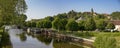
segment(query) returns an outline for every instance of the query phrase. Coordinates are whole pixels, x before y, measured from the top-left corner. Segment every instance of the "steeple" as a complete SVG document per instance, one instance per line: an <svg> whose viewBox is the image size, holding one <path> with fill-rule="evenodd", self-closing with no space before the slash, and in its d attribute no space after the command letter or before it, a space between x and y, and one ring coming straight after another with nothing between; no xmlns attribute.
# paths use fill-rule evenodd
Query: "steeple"
<svg viewBox="0 0 120 48"><path fill-rule="evenodd" d="M92 7L91 9L92 15L94 15L94 11Z"/></svg>

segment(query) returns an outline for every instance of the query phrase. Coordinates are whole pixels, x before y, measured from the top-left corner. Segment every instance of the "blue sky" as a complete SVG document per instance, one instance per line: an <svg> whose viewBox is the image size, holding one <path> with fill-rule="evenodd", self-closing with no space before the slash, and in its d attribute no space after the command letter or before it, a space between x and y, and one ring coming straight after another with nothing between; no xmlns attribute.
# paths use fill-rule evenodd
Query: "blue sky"
<svg viewBox="0 0 120 48"><path fill-rule="evenodd" d="M90 11L91 8L93 8L95 12L100 13L108 13L109 14L115 11L120 11L120 0L26 0L27 6L28 4L28 9L26 13L28 17L28 20L34 19L38 19L43 18L47 16L51 16L55 15L59 13L65 13L66 11L66 13L72 10L74 10L78 12L81 12Z"/></svg>

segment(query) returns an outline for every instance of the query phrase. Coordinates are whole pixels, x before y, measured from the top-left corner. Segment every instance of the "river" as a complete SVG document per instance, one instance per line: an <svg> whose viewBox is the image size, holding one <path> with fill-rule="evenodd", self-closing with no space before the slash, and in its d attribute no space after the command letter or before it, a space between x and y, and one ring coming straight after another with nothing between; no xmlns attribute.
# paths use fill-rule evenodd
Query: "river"
<svg viewBox="0 0 120 48"><path fill-rule="evenodd" d="M10 45L14 48L84 48L81 46L77 46L72 44L66 40L67 41L59 41L54 38L50 37L51 36L46 36L39 34L38 35L34 34L28 34L22 30L20 29L12 29L8 30L8 31L10 38L10 40L12 45Z"/></svg>

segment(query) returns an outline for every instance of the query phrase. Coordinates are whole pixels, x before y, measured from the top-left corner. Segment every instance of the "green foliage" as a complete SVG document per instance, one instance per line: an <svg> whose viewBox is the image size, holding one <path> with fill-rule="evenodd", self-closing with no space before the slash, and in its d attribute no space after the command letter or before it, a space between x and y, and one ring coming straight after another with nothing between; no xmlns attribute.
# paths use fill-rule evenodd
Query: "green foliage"
<svg viewBox="0 0 120 48"><path fill-rule="evenodd" d="M114 20L120 20L120 12L113 12L111 15Z"/></svg>
<svg viewBox="0 0 120 48"><path fill-rule="evenodd" d="M6 0L0 0L0 21L1 23L9 25L9 24L13 24L22 23L20 22L19 21L19 17L17 17L22 15L20 14L24 14L27 9L27 6L25 0L8 0L10 1Z"/></svg>
<svg viewBox="0 0 120 48"><path fill-rule="evenodd" d="M73 20L69 20L66 26L66 29L70 31L77 31L78 29L78 23Z"/></svg>
<svg viewBox="0 0 120 48"><path fill-rule="evenodd" d="M91 32L77 32L73 33L75 36L82 37L86 38L93 37L95 33Z"/></svg>
<svg viewBox="0 0 120 48"><path fill-rule="evenodd" d="M115 27L115 25L113 23L109 22L106 27L108 29L114 29Z"/></svg>
<svg viewBox="0 0 120 48"><path fill-rule="evenodd" d="M38 23L37 21L36 27L40 28L44 28L43 25L43 21L39 21Z"/></svg>
<svg viewBox="0 0 120 48"><path fill-rule="evenodd" d="M53 21L54 19L54 18L50 16L46 16L48 17L45 17L45 20Z"/></svg>
<svg viewBox="0 0 120 48"><path fill-rule="evenodd" d="M45 20L43 22L43 27L46 28L51 28L52 26L52 25L51 21Z"/></svg>
<svg viewBox="0 0 120 48"><path fill-rule="evenodd" d="M53 28L59 30L57 31L61 30L65 30L65 27L67 23L67 20L65 19L61 19L57 18L52 22L52 26Z"/></svg>
<svg viewBox="0 0 120 48"><path fill-rule="evenodd" d="M98 48L116 48L116 39L112 37L108 36L98 36L95 41L94 44L95 47Z"/></svg>
<svg viewBox="0 0 120 48"><path fill-rule="evenodd" d="M29 21L25 23L25 26L30 27L36 27L36 22Z"/></svg>
<svg viewBox="0 0 120 48"><path fill-rule="evenodd" d="M105 20L101 19L97 21L96 20L96 25L97 29L102 30L104 30L106 26L106 24Z"/></svg>
<svg viewBox="0 0 120 48"><path fill-rule="evenodd" d="M20 40L24 42L25 41L27 40L26 34L25 33L21 33L20 35L19 33Z"/></svg>
<svg viewBox="0 0 120 48"><path fill-rule="evenodd" d="M86 20L85 25L85 29L89 31L94 30L96 29L96 25L94 20L92 19L94 18L90 18Z"/></svg>
<svg viewBox="0 0 120 48"><path fill-rule="evenodd" d="M103 14L98 14L97 17L96 15L94 19L96 20L103 19L107 19L106 16L102 15Z"/></svg>
<svg viewBox="0 0 120 48"><path fill-rule="evenodd" d="M46 20L42 20L38 22L37 22L36 26L39 28L51 28L52 26L51 21Z"/></svg>
<svg viewBox="0 0 120 48"><path fill-rule="evenodd" d="M55 16L55 18L66 19L67 18L67 14L65 13L61 13L63 14L59 14Z"/></svg>
<svg viewBox="0 0 120 48"><path fill-rule="evenodd" d="M73 17L77 16L77 12L76 12L73 10L68 12L68 16L66 17L71 18L75 18Z"/></svg>
<svg viewBox="0 0 120 48"><path fill-rule="evenodd" d="M79 30L84 30L85 29L84 25L85 21L81 20L80 22L79 20L78 27L79 25Z"/></svg>

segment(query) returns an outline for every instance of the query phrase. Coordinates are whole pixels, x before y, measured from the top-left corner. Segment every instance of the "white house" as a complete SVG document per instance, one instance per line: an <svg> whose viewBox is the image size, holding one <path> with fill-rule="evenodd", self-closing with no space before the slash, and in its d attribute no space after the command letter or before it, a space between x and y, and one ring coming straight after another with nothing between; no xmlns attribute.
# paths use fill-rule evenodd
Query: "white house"
<svg viewBox="0 0 120 48"><path fill-rule="evenodd" d="M120 31L120 20L112 20L114 21L110 21L115 25L115 29L114 30Z"/></svg>

